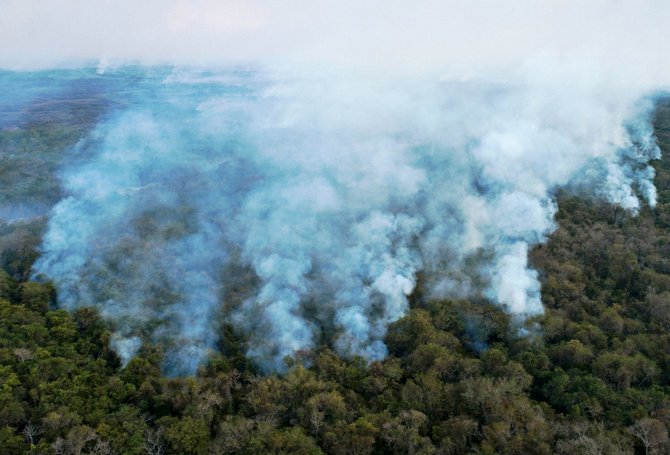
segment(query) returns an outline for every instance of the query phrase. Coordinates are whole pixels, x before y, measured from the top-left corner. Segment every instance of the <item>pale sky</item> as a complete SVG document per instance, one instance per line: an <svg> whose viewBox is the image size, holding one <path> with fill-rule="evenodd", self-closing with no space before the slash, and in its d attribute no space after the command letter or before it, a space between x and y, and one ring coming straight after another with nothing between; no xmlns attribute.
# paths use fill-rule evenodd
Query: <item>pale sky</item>
<svg viewBox="0 0 670 455"><path fill-rule="evenodd" d="M103 59L114 64L130 61L200 65L210 65L240 62L405 71L454 71L464 77L481 70L510 69L535 61L550 60L562 68L595 66L607 74L622 72L627 78L645 85L663 85L670 79L670 53L667 49L670 38L670 1L666 0L462 0L366 0L57 0L0 0L0 67L9 68L49 67Z"/></svg>

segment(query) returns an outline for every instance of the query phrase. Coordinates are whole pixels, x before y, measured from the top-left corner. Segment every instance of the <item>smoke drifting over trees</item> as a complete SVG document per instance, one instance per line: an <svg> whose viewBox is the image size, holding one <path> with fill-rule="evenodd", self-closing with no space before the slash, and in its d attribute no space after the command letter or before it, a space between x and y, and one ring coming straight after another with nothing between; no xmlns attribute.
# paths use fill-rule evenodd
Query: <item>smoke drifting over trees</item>
<svg viewBox="0 0 670 455"><path fill-rule="evenodd" d="M579 2L519 2L515 8L500 2L425 2L409 7L397 2L331 2L205 1L146 2L131 17L123 11L124 2L63 2L56 7L44 2L8 2L0 19L0 66L13 70L44 68L44 73L4 72L5 99L12 112L28 112L33 103L76 88L82 96L102 100L83 128L61 139L61 155L51 154L45 170L53 191L32 203L9 196L0 212L8 220L40 215L46 224L34 275L54 281L62 307L97 306L116 331L112 343L127 362L146 339L166 345L169 371L191 374L218 340L222 321L248 340L248 355L266 371L283 370L283 357L311 349L324 341L344 356L360 355L370 361L386 357L385 329L405 314L420 277L424 297L477 297L501 305L519 320L543 312L538 275L528 264L528 251L555 230L556 192L564 188L616 204L633 213L657 200L648 161L659 157L649 120L656 94L667 86L668 65L663 56L665 2L592 2L587 9ZM30 11L43 9L42 23ZM15 125L12 115L0 121Z"/></svg>
<svg viewBox="0 0 670 455"><path fill-rule="evenodd" d="M603 98L582 93L568 97L549 89L488 83L336 77L301 78L258 70L217 72L127 68L102 76L84 73L79 77L115 80L131 87L85 138L79 141L59 172L65 195L52 209L34 272L55 281L63 307L96 306L117 330L112 344L127 361L147 338L167 345L169 369L175 373L192 373L219 339L217 321L231 322L249 341L248 355L266 370L283 370L283 357L314 348L324 338L342 355L377 360L387 355L383 341L387 326L404 315L420 272L427 297L481 297L501 305L520 318L543 312L537 272L528 267L527 253L554 229L555 191L567 187L599 197L635 212L643 201L654 206L653 170L645 163L659 155L648 120L652 102L633 98ZM241 269L255 278L244 296L230 297L231 284Z"/></svg>

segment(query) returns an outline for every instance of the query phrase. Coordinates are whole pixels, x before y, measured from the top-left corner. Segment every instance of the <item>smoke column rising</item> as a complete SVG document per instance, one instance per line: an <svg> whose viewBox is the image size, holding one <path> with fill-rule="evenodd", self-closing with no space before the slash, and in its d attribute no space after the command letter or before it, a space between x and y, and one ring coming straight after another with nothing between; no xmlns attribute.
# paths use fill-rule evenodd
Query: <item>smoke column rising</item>
<svg viewBox="0 0 670 455"><path fill-rule="evenodd" d="M640 209L639 193L651 207L655 202L653 171L646 162L659 156L648 119L654 103L636 96L605 96L588 92L564 93L532 83L514 85L491 82L357 77L341 74L308 78L264 70L216 71L119 69L116 77L141 78L143 90L134 90L131 103L107 116L77 148L83 159L66 165L61 176L67 196L54 207L35 272L55 280L62 306L96 305L115 328L114 346L126 362L137 351L143 338L161 342L167 347L167 370L174 374L191 374L216 344L219 320L230 322L249 339L248 355L267 371L282 371L284 356L314 348L325 332L341 355L377 360L387 355L383 339L388 325L404 315L419 271L423 272L430 297L484 296L521 318L543 312L537 272L528 267L527 252L554 230L555 190L567 187L587 191L634 212ZM230 266L244 266L258 281L243 301L229 305Z"/></svg>
<svg viewBox="0 0 670 455"><path fill-rule="evenodd" d="M114 345L126 362L145 340L161 341L167 349L167 370L176 375L193 372L217 341L220 320L231 324L249 339L248 355L267 371L283 370L282 357L312 348L325 339L343 355L379 359L387 355L383 340L388 325L404 315L420 271L428 297L479 297L489 299L520 318L543 312L537 272L528 266L528 251L555 229L556 191L565 187L607 200L636 213L644 203L654 207L653 169L647 163L659 156L649 123L655 93L670 87L670 62L666 57L670 3L664 0L563 0L502 2L495 0L342 1L308 0L212 0L82 1L6 0L0 18L0 67L15 70L97 67L97 75L82 76L120 89L91 133L73 149L59 171L65 197L53 208L34 273L54 280L62 306L96 305L115 328ZM0 95L15 104L25 99Z"/></svg>

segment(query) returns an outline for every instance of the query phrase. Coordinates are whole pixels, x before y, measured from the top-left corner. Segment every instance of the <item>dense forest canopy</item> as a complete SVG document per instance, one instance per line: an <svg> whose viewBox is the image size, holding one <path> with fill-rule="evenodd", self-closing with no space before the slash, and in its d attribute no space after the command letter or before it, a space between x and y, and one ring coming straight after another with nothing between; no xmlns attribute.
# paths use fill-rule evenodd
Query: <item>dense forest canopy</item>
<svg viewBox="0 0 670 455"><path fill-rule="evenodd" d="M531 454L570 453L605 454L668 453L670 444L670 182L670 101L659 101L654 112L654 132L664 156L652 162L658 194L656 208L643 204L637 213L580 192L578 187L557 192L556 231L529 252L530 267L538 271L544 312L523 321L484 298L434 299L420 273L409 301L410 309L403 317L391 323L383 340L389 355L381 361L336 354L327 338L311 349L284 359L285 374L268 374L247 356L249 339L229 319L218 321L220 337L195 376L166 377L166 351L172 348L160 341L143 343L136 356L125 364L113 348L115 322L101 317L97 308L83 306L70 312L57 308L57 290L49 281L31 279L51 208L62 196L58 170L69 157L61 152L86 153L77 145L104 113L115 109L107 87L94 87L46 101L37 95L28 112L7 110L0 117L2 206L14 210L3 214L0 230L0 444L2 454L42 453L65 454L223 454L227 453L364 454L399 453L424 454ZM227 270L235 279L229 299L243 300L258 279L246 269ZM162 229L144 220L148 232Z"/></svg>
<svg viewBox="0 0 670 455"><path fill-rule="evenodd" d="M670 454L670 58L669 0L419 0L415 2L380 0L113 0L2 0L0 12L0 454L98 455L339 454L472 454Z"/></svg>

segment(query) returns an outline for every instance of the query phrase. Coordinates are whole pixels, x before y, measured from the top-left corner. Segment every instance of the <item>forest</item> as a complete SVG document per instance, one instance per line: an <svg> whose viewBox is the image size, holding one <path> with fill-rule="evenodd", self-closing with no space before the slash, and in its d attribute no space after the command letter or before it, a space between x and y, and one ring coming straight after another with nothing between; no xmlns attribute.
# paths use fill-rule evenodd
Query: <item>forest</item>
<svg viewBox="0 0 670 455"><path fill-rule="evenodd" d="M358 357L343 359L325 345L286 360L286 374L262 374L245 356L245 340L224 320L218 347L193 377L168 377L163 374L163 346L147 343L125 367L110 345L112 329L92 307L69 312L56 306L56 289L48 282L31 280L31 270L47 220L39 214L26 222L0 224L0 454L17 454L353 454L670 454L670 101L660 101L656 109L654 129L664 157L653 162L658 199L657 208L642 207L637 216L617 206L572 191L558 193L557 231L529 253L532 267L539 271L545 311L523 326L501 308L483 300L434 300L423 296L420 280L410 299L411 311L391 325L384 340L391 354L384 360L369 363ZM32 183L47 189L33 205L58 199L58 183L50 177L59 160L51 151L73 145L87 126L65 127L73 122L50 118L18 130L1 130L0 148L42 149L42 156L19 153L3 161L0 176L7 189L2 194L4 204L27 199ZM61 114L94 118L100 106L90 102L83 109L57 102L51 108Z"/></svg>

